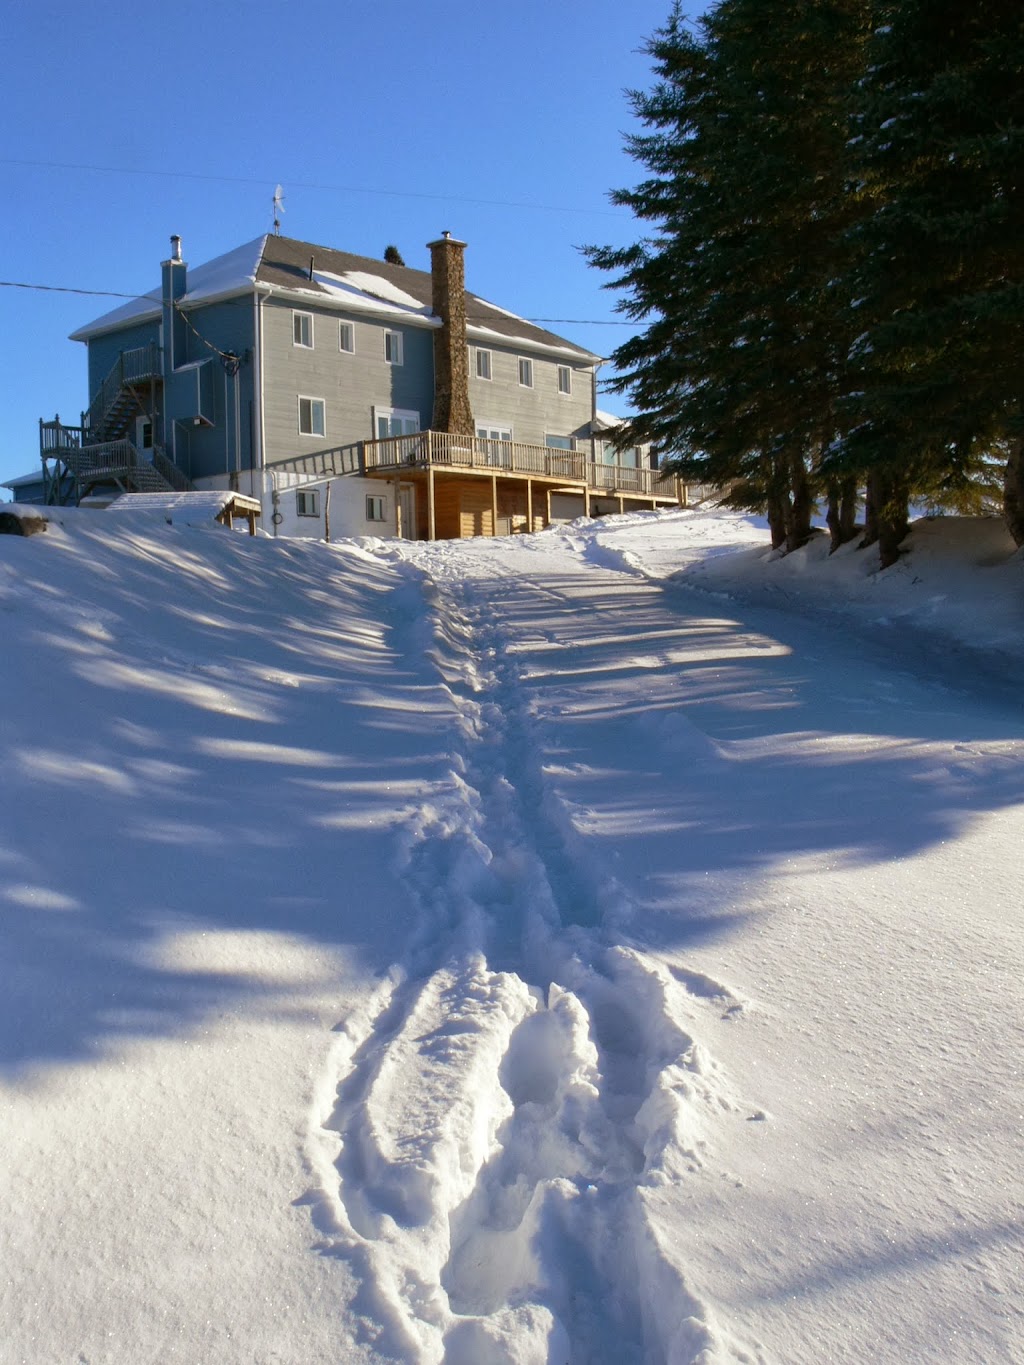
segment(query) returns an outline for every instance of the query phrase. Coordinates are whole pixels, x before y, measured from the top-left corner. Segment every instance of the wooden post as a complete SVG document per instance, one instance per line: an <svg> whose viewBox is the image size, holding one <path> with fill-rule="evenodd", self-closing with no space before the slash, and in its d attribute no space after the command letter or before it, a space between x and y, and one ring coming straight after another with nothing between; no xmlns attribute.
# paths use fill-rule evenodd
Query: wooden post
<svg viewBox="0 0 1024 1365"><path fill-rule="evenodd" d="M551 492L550 488L546 488L546 495L545 520L545 527L549 527L551 523Z"/></svg>
<svg viewBox="0 0 1024 1365"><path fill-rule="evenodd" d="M492 536L497 536L498 505L497 490L497 475L493 473L491 477L492 491Z"/></svg>
<svg viewBox="0 0 1024 1365"><path fill-rule="evenodd" d="M401 480L399 475L395 480L394 484L395 508L395 528L397 537L401 538L403 534L401 507Z"/></svg>
<svg viewBox="0 0 1024 1365"><path fill-rule="evenodd" d="M433 463L428 466L428 539L432 541L436 540L435 507L435 473Z"/></svg>
<svg viewBox="0 0 1024 1365"><path fill-rule="evenodd" d="M618 504L619 512L621 515L624 511L624 498L620 492L618 499Z"/></svg>
<svg viewBox="0 0 1024 1365"><path fill-rule="evenodd" d="M330 511L331 489L331 481L327 479L325 490L325 497L324 501L325 513L325 542L329 544L331 539L330 528Z"/></svg>
<svg viewBox="0 0 1024 1365"><path fill-rule="evenodd" d="M529 534L534 532L533 518L532 479L527 478L527 527Z"/></svg>
<svg viewBox="0 0 1024 1365"><path fill-rule="evenodd" d="M584 515L589 517L591 513L591 502L589 484L584 484Z"/></svg>

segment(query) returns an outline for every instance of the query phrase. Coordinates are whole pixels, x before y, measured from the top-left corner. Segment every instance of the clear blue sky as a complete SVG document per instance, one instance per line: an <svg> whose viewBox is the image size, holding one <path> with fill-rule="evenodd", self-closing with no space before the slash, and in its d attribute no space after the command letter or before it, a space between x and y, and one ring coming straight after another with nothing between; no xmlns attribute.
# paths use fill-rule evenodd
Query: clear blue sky
<svg viewBox="0 0 1024 1365"><path fill-rule="evenodd" d="M651 85L650 63L640 47L668 16L671 0L529 0L485 6L465 0L294 0L290 3L123 0L85 6L74 0L39 0L7 7L2 70L4 111L1 279L16 282L141 294L156 286L172 233L181 234L185 259L195 266L272 228L273 186L285 186L284 234L376 257L395 242L409 265L428 269L426 242L446 228L467 242L467 284L476 292L529 318L613 319L615 298L575 248L582 243L625 243L639 234L631 215L608 204L608 190L637 182L643 170L624 154L622 134L635 127L624 90ZM75 421L87 402L84 346L67 340L68 332L115 306L119 300L0 287L0 480L38 468L38 417ZM627 328L564 322L551 328L604 355L629 334Z"/></svg>

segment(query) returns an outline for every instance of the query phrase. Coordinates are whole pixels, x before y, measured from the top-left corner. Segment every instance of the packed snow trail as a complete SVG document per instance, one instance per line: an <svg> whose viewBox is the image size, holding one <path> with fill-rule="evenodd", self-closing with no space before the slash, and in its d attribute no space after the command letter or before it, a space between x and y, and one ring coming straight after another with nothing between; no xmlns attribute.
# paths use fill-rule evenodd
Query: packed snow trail
<svg viewBox="0 0 1024 1365"><path fill-rule="evenodd" d="M311 1162L320 1179L318 1215L326 1252L355 1254L375 1283L379 1344L419 1359L482 1365L511 1361L756 1361L763 1357L732 1342L663 1251L646 1215L641 1190L708 1161L706 1130L722 1119L745 1117L714 1062L687 1027L708 1012L736 1017L743 1007L726 986L695 975L696 991L644 954L619 942L630 913L629 897L607 868L588 866L585 849L545 773L514 652L484 593L442 569L422 584L434 630L431 651L461 720L448 803L424 809L414 832L405 873L422 909L422 923L403 967L383 990L375 1012L345 1027L323 1105L331 1107L311 1145Z"/></svg>
<svg viewBox="0 0 1024 1365"><path fill-rule="evenodd" d="M792 1290L771 1310L744 1291L774 1279L772 1242L796 1235L790 1212L772 1211L761 1165L779 1127L804 1131L795 1148L812 1167L800 1094L820 1096L821 1047L802 1025L796 1041L771 1018L792 1007L784 981L820 956L816 932L801 946L821 874L857 907L856 928L831 925L829 937L866 1025L837 1010L818 1029L852 1056L865 1047L881 1084L871 1085L860 1057L824 1094L878 1094L892 1124L918 1125L918 1099L896 1106L885 1052L906 1025L892 988L908 990L911 1013L940 1010L941 987L906 948L885 943L891 985L864 938L882 885L913 909L914 863L957 832L969 811L1021 803L1021 725L995 702L969 705L942 683L882 666L856 638L843 645L811 625L752 610L743 625L702 600L615 570L614 538L570 531L516 545L453 545L414 550L435 631L432 652L462 720L450 808L426 812L406 868L431 926L402 979L410 997L353 1070L339 1069L341 1102L326 1130L355 1145L383 1171L376 1222L362 1248L415 1358L471 1362L906 1359L905 1342L943 1336L964 1311L901 1293L923 1275L915 1234L958 1245L922 1192L893 1204L845 1199L826 1212L821 1173L807 1194L828 1245L853 1235L852 1265L879 1233L906 1246L888 1268L848 1275L822 1267L846 1345L833 1356L815 1316L818 1291ZM1000 1152L993 1153L993 1193L957 1215L977 1229L926 1275L952 1301L964 1291L958 1265L974 1246L1012 1242L1013 1215L999 1197ZM448 1130L428 1152L414 1116L437 1112L422 1051L450 1015L467 1053L445 1072ZM999 1297L974 1340L957 1333L966 1360L1012 1359ZM862 1310L855 1277L887 1274L888 1335ZM752 932L777 976L734 946L728 952L755 998L737 988L716 944L749 942ZM805 1081L757 1070L781 1044L804 1054ZM963 939L962 924L940 913L928 926L909 915L908 932ZM764 912L796 904L797 922L779 937ZM409 1182L432 1189L412 1218L401 1193ZM352 1130L344 1086L367 1098ZM400 1087L408 1129L386 1117ZM795 1178L791 1150L776 1170L783 1189ZM840 1156L862 1182L872 1162ZM481 1023L472 993L486 996L490 1021ZM1020 957L1016 925L1005 946Z"/></svg>

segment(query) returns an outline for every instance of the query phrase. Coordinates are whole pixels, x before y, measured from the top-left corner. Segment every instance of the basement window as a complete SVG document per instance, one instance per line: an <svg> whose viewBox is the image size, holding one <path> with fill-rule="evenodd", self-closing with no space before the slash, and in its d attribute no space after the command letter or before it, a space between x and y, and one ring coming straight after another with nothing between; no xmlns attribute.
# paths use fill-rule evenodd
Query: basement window
<svg viewBox="0 0 1024 1365"><path fill-rule="evenodd" d="M325 404L324 399L298 396L298 429L300 434L325 437Z"/></svg>
<svg viewBox="0 0 1024 1365"><path fill-rule="evenodd" d="M401 333L393 331L384 331L384 352L385 360L388 364L399 366L403 365L403 337Z"/></svg>
<svg viewBox="0 0 1024 1365"><path fill-rule="evenodd" d="M531 388L533 387L533 363L531 359L523 357L518 357L518 381L520 386Z"/></svg>
<svg viewBox="0 0 1024 1365"><path fill-rule="evenodd" d="M386 500L383 496L369 495L366 498L366 520L370 522L384 522L386 518Z"/></svg>
<svg viewBox="0 0 1024 1365"><path fill-rule="evenodd" d="M293 312L293 344L298 347L313 349L313 315L308 313Z"/></svg>
<svg viewBox="0 0 1024 1365"><path fill-rule="evenodd" d="M319 517L320 512L319 501L319 490L307 490L296 492L296 512L299 517Z"/></svg>

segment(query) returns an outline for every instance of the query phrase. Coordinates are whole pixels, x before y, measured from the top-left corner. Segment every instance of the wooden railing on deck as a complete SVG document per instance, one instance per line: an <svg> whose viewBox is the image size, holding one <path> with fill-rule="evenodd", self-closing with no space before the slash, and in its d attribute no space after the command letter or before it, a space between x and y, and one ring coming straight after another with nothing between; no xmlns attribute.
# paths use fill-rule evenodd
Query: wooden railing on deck
<svg viewBox="0 0 1024 1365"><path fill-rule="evenodd" d="M587 486L595 490L676 500L678 496L677 481L672 478L662 480L656 470L596 464L589 459L589 452L567 450L518 442L425 431L368 442L364 445L364 462L366 471L436 466L440 467L503 471Z"/></svg>

